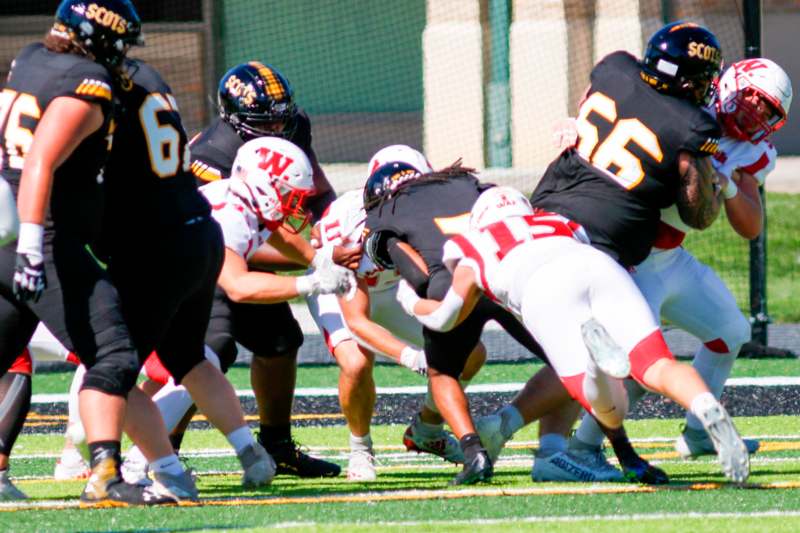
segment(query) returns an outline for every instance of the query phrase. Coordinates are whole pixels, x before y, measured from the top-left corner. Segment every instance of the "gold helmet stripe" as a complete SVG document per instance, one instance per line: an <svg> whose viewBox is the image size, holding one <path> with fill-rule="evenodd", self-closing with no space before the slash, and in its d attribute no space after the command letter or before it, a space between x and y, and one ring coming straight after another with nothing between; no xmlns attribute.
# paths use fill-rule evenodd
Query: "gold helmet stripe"
<svg viewBox="0 0 800 533"><path fill-rule="evenodd" d="M256 68L266 83L266 90L268 95L275 100L280 101L286 97L286 93L284 85L281 82L272 69L257 61L254 61L249 64Z"/></svg>

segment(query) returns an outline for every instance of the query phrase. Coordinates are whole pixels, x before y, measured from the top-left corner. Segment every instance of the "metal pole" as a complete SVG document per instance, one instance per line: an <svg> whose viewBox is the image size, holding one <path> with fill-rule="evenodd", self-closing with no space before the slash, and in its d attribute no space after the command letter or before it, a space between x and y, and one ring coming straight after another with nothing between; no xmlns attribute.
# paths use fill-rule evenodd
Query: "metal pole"
<svg viewBox="0 0 800 533"><path fill-rule="evenodd" d="M763 226L761 234L750 242L750 307L752 330L752 342L766 347L768 343L768 325L770 321L767 311L767 273L766 269L767 247L767 229L766 200L763 187L759 188L764 215ZM745 58L761 57L762 27L762 7L761 0L743 0Z"/></svg>
<svg viewBox="0 0 800 533"><path fill-rule="evenodd" d="M489 9L489 20L491 40L491 63L487 105L488 153L488 163L490 167L511 167L510 129L509 51L509 39L510 11L509 0L490 0Z"/></svg>
<svg viewBox="0 0 800 533"><path fill-rule="evenodd" d="M204 70L203 74L205 95L203 99L207 115L204 124L208 123L210 117L214 117L217 112L215 104L215 99L218 77L222 74L218 71L221 64L222 48L221 43L217 41L220 34L220 25L219 14L222 10L216 5L222 0L202 0L203 34L203 54Z"/></svg>

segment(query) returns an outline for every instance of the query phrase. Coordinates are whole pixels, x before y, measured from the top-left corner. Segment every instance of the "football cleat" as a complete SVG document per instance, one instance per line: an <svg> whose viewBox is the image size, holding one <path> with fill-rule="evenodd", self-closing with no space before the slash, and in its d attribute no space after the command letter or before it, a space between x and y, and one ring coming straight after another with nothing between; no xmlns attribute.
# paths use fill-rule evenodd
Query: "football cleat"
<svg viewBox="0 0 800 533"><path fill-rule="evenodd" d="M622 465L625 479L632 482L650 485L664 485L669 483L669 476L661 469L652 465L640 457L637 458Z"/></svg>
<svg viewBox="0 0 800 533"><path fill-rule="evenodd" d="M337 477L341 472L341 468L338 464L312 457L301 451L297 443L291 439L267 444L261 442L267 451L273 458L276 464L276 474L291 475L304 478Z"/></svg>
<svg viewBox="0 0 800 533"><path fill-rule="evenodd" d="M154 472L153 475L155 481L153 485L162 492L167 492L173 495L180 500L197 501L199 496L195 481L194 471L184 470L178 475L174 475L163 472Z"/></svg>
<svg viewBox="0 0 800 533"><path fill-rule="evenodd" d="M451 433L446 431L442 428L436 435L427 437L420 435L417 424L421 423L418 414L414 420L407 428L403 436L403 443L407 451L415 451L419 453L428 453L442 458L452 463L463 464L464 460L463 452L458 441Z"/></svg>
<svg viewBox="0 0 800 533"><path fill-rule="evenodd" d="M13 483L8 476L8 470L2 470L0 473L0 501L10 501L28 499L27 495L17 488Z"/></svg>
<svg viewBox="0 0 800 533"><path fill-rule="evenodd" d="M596 319L592 318L581 325L581 331L584 342L593 361L602 372L611 377L621 379L627 377L630 373L630 358L611 337L603 326Z"/></svg>
<svg viewBox="0 0 800 533"><path fill-rule="evenodd" d="M462 485L467 485L490 480L493 475L493 466L488 454L485 450L481 450L469 463L465 462L462 471L448 483L453 486Z"/></svg>
<svg viewBox="0 0 800 533"><path fill-rule="evenodd" d="M178 503L178 498L159 484L148 485L132 484L123 481L118 471L117 462L109 456L95 466L80 497L81 505L91 507L119 507L170 504Z"/></svg>
<svg viewBox="0 0 800 533"><path fill-rule="evenodd" d="M705 408L702 413L695 413L701 421L717 452L718 459L726 477L736 483L743 483L749 475L749 456L748 451L733 424L726 410L715 400Z"/></svg>
<svg viewBox="0 0 800 533"><path fill-rule="evenodd" d="M624 479L623 474L609 463L601 447L588 445L574 439L570 440L569 449L565 452L560 451L546 456L537 453L534 457L534 462L531 476L534 481L572 481L595 482L609 482L620 481Z"/></svg>
<svg viewBox="0 0 800 533"><path fill-rule="evenodd" d="M53 476L55 480L61 481L66 480L87 479L90 475L91 471L88 465L79 452L73 448L65 448L56 463Z"/></svg>
<svg viewBox="0 0 800 533"><path fill-rule="evenodd" d="M136 458L129 456L126 457L121 466L121 474L125 482L133 484L149 484L149 467L148 463L144 457L140 455Z"/></svg>
<svg viewBox="0 0 800 533"><path fill-rule="evenodd" d="M350 453L347 470L347 480L355 482L366 482L375 481L377 477L376 466L376 461L373 450L352 450Z"/></svg>
<svg viewBox="0 0 800 533"><path fill-rule="evenodd" d="M711 439L705 431L691 428L687 426L683 430L681 436L676 440L675 445L676 451L685 459L695 458L699 456L708 455L716 455L716 451L713 443ZM760 447L760 442L753 439L742 439L748 453L752 455L757 452Z"/></svg>
<svg viewBox="0 0 800 533"><path fill-rule="evenodd" d="M263 486L270 484L276 473L276 465L274 460L259 442L254 442L242 450L237 456L243 469L242 483L243 487L252 488Z"/></svg>

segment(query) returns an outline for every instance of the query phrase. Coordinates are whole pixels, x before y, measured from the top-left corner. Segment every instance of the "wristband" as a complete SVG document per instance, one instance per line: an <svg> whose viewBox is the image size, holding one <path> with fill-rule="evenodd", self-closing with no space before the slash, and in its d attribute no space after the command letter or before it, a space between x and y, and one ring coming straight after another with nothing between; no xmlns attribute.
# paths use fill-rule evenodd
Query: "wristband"
<svg viewBox="0 0 800 533"><path fill-rule="evenodd" d="M726 187L721 191L722 195L725 200L729 200L735 197L738 193L738 187L732 177L728 178Z"/></svg>
<svg viewBox="0 0 800 533"><path fill-rule="evenodd" d="M42 225L33 223L20 223L17 248L17 252L21 254L32 255L41 258L42 256L44 227Z"/></svg>

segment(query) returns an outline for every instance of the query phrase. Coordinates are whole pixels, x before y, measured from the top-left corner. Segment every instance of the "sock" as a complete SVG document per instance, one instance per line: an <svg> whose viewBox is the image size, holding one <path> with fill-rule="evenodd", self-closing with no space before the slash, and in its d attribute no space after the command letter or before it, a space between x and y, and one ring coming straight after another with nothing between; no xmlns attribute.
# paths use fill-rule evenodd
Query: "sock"
<svg viewBox="0 0 800 533"><path fill-rule="evenodd" d="M697 395L690 403L690 409L691 413L701 420L704 418L704 414L713 408L720 405L711 392L706 392Z"/></svg>
<svg viewBox="0 0 800 533"><path fill-rule="evenodd" d="M467 433L459 440L465 459L465 464L469 463L474 459L476 455L482 451L485 451L477 433Z"/></svg>
<svg viewBox="0 0 800 533"><path fill-rule="evenodd" d="M585 398L592 409L592 413L605 425L619 426L627 413L628 401L624 387L621 382L603 373L590 356L587 360L586 369L582 383L582 391Z"/></svg>
<svg viewBox="0 0 800 533"><path fill-rule="evenodd" d="M513 434L525 425L524 419L518 409L510 403L499 410L497 414L501 416L501 432L507 440L511 438Z"/></svg>
<svg viewBox="0 0 800 533"><path fill-rule="evenodd" d="M177 454L181 447L183 439L185 435L184 431L179 433L170 433L169 438L170 442L173 449Z"/></svg>
<svg viewBox="0 0 800 533"><path fill-rule="evenodd" d="M591 415L585 414L575 433L574 437L583 444L598 447L602 445L605 435L597 422Z"/></svg>
<svg viewBox="0 0 800 533"><path fill-rule="evenodd" d="M634 450L625 430L624 426L614 429L608 428L601 428L609 439L616 456L623 467L633 467L641 464L643 460Z"/></svg>
<svg viewBox="0 0 800 533"><path fill-rule="evenodd" d="M539 442L539 451L545 455L549 456L557 452L562 452L567 450L567 440L563 435L555 433L540 435Z"/></svg>
<svg viewBox="0 0 800 533"><path fill-rule="evenodd" d="M178 458L174 453L151 462L150 467L154 473L164 473L175 476L181 475L184 471L183 467Z"/></svg>
<svg viewBox="0 0 800 533"><path fill-rule="evenodd" d="M738 347L734 352L724 353L717 353L712 351L703 344L696 354L693 361L693 365L704 381L716 399L720 399L726 382L731 372L735 359L735 354L738 353ZM702 423L693 415L690 412L687 416L687 426L693 429L700 430L704 429Z"/></svg>
<svg viewBox="0 0 800 533"><path fill-rule="evenodd" d="M121 446L120 441L97 441L88 444L91 459L90 460L90 464L93 469L100 463L109 458L116 460L117 468L120 463L120 452Z"/></svg>
<svg viewBox="0 0 800 533"><path fill-rule="evenodd" d="M290 425L262 425L260 427L259 441L265 446L279 443L291 440L291 429Z"/></svg>
<svg viewBox="0 0 800 533"><path fill-rule="evenodd" d="M366 451L371 452L373 447L372 439L370 434L368 433L363 436L359 437L351 433L349 438L350 446L351 451Z"/></svg>
<svg viewBox="0 0 800 533"><path fill-rule="evenodd" d="M431 411L435 413L440 414L440 413L436 405L432 395L430 382L429 380L426 393L424 401L424 405Z"/></svg>
<svg viewBox="0 0 800 533"><path fill-rule="evenodd" d="M441 435L443 427L443 423L435 424L431 424L423 421L420 414L416 414L413 424L415 433L421 437L426 439L435 438Z"/></svg>
<svg viewBox="0 0 800 533"><path fill-rule="evenodd" d="M252 444L254 441L252 434L248 426L245 425L225 435L228 441L234 449L237 454L238 454L248 446Z"/></svg>
<svg viewBox="0 0 800 533"><path fill-rule="evenodd" d="M164 421L167 431L170 432L179 424L188 410L194 403L189 393L185 388L171 381L166 384L153 396L153 400L158 407Z"/></svg>

